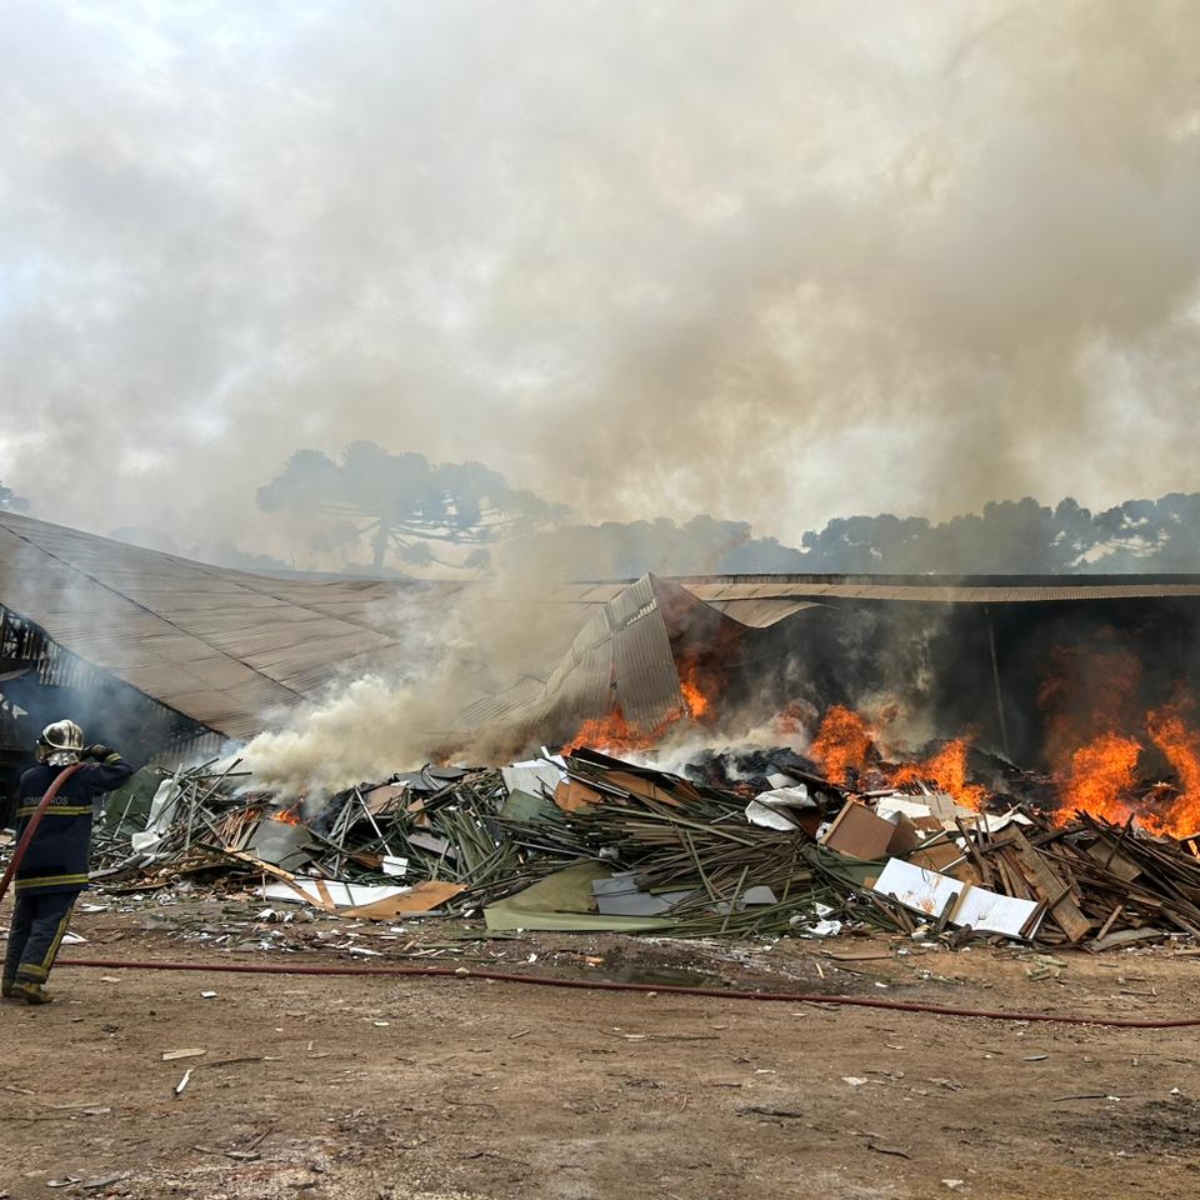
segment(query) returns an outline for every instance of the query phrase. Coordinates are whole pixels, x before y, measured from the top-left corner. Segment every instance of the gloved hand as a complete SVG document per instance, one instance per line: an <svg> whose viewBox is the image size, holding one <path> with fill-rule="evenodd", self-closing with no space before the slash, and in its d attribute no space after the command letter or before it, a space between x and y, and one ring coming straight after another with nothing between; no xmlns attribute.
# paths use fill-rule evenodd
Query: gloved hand
<svg viewBox="0 0 1200 1200"><path fill-rule="evenodd" d="M109 747L101 743L96 743L87 747L82 751L81 758L85 760L90 760L98 762L104 762L115 752Z"/></svg>

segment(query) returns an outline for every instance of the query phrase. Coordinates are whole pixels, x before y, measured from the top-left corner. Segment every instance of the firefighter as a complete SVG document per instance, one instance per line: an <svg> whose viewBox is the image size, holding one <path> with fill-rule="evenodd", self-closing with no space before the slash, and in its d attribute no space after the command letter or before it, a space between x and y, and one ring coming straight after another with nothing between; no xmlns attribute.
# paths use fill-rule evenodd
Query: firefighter
<svg viewBox="0 0 1200 1200"><path fill-rule="evenodd" d="M88 882L88 865L94 801L99 795L116 790L132 775L132 768L111 748L97 743L84 749L82 730L72 721L62 720L47 726L38 739L36 755L40 765L25 772L20 779L17 840L55 778L70 765L83 761L86 765L66 781L47 809L15 874L16 897L0 991L4 998L35 1005L49 1002L52 998L43 987L66 933L75 901Z"/></svg>

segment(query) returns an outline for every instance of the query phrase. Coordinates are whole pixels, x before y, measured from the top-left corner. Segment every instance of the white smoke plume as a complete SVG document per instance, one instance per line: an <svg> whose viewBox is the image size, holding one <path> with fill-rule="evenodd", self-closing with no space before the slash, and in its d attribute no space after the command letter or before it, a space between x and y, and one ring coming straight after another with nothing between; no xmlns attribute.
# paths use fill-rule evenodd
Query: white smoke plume
<svg viewBox="0 0 1200 1200"><path fill-rule="evenodd" d="M417 769L429 761L429 748L438 735L428 728L431 698L440 693L414 685L399 685L369 674L336 690L327 703L310 707L281 729L261 733L238 755L253 774L253 785L292 794L311 791L336 792L357 782L386 780L396 770Z"/></svg>
<svg viewBox="0 0 1200 1200"><path fill-rule="evenodd" d="M347 673L319 701L300 707L236 752L253 775L253 785L291 794L310 791L332 792L362 781L380 781L397 771L414 770L433 761L452 760L475 764L503 759L522 748L522 736L499 722L480 729L464 727L461 715L464 707L513 683L521 675L545 676L583 620L571 606L547 603L536 574L499 572L438 602L412 597L399 599L381 618L396 631L400 645L385 667Z"/></svg>
<svg viewBox="0 0 1200 1200"><path fill-rule="evenodd" d="M171 5L125 0L84 5L45 0L7 6L0 134L0 395L0 478L31 499L36 515L97 530L154 523L187 544L205 537L287 554L291 527L255 512L253 494L300 444L335 453L357 437L447 461L477 457L589 520L709 512L787 538L836 514L887 509L938 517L1025 492L1095 505L1195 486L1186 429L1197 398L1196 280L1200 264L1200 8L1186 0L925 3L686 0L443 0Z"/></svg>
<svg viewBox="0 0 1200 1200"><path fill-rule="evenodd" d="M335 453L358 438L443 461L478 458L589 521L706 512L788 539L834 515L887 509L938 517L1026 493L1098 506L1195 485L1189 433L1197 398L1197 280L1200 273L1200 8L1186 0L957 2L717 0L465 0L152 3L148 0L22 0L6 8L0 88L0 396L0 479L31 500L35 516L95 530L155 525L185 544L224 540L286 556L304 539L302 525L258 514L253 495L300 445ZM503 635L452 622L444 644L407 677L352 680L303 726L253 747L265 776L344 782L419 761L455 706L554 643L539 621L510 623Z"/></svg>

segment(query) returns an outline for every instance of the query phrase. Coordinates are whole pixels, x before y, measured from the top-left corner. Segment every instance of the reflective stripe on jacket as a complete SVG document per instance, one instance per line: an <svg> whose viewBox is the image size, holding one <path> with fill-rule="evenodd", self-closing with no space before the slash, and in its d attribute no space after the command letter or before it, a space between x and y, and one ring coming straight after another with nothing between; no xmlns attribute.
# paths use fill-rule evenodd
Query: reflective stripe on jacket
<svg viewBox="0 0 1200 1200"><path fill-rule="evenodd" d="M100 794L116 790L133 774L132 768L114 753L104 764L89 763L66 781L45 812L16 875L15 885L18 893L43 894L82 890L88 883L88 865L94 800ZM49 787L65 768L42 764L25 772L21 777L17 832L18 841Z"/></svg>

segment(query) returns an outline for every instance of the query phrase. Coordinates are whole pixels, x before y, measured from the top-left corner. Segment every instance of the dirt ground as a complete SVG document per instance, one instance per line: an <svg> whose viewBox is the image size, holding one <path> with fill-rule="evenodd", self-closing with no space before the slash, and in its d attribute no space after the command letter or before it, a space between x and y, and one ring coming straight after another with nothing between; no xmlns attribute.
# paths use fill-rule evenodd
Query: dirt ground
<svg viewBox="0 0 1200 1200"><path fill-rule="evenodd" d="M990 1021L822 1005L545 989L467 979L310 978L60 967L52 981L59 1001L44 1009L2 1005L4 1070L0 1091L0 1196L156 1198L343 1197L364 1200L484 1198L843 1198L1192 1196L1200 1184L1200 1087L1194 1080L1197 1030L1137 1031ZM63 957L339 965L424 964L624 980L926 1001L946 1006L1159 1019L1193 1016L1200 959L1177 946L1047 957L984 945L956 952L887 938L752 943L655 941L607 936L533 935L479 941L479 927L443 921L390 929L327 919L260 920L253 904L116 905L78 916L76 927L88 940ZM163 1052L188 1049L205 1053L163 1062Z"/></svg>

